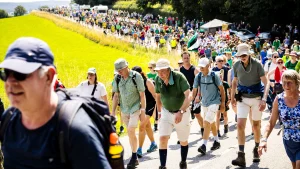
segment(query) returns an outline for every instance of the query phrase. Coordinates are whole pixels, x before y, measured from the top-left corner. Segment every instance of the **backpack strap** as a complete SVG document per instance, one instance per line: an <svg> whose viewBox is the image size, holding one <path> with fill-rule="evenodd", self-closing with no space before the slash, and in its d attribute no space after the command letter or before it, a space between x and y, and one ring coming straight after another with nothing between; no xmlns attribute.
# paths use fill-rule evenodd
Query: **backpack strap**
<svg viewBox="0 0 300 169"><path fill-rule="evenodd" d="M200 92L201 90L201 80L202 72L199 72L198 75L198 84L200 88Z"/></svg>
<svg viewBox="0 0 300 169"><path fill-rule="evenodd" d="M80 107L82 106L82 102L75 100L66 100L59 104L58 107L59 111L58 112L58 125L57 130L58 128L58 134L59 148L61 161L62 163L66 163L67 161L67 157L66 153L67 147L66 145L70 145L69 142L69 130L73 120Z"/></svg>
<svg viewBox="0 0 300 169"><path fill-rule="evenodd" d="M135 86L137 89L136 77L136 73L133 73L132 79Z"/></svg>
<svg viewBox="0 0 300 169"><path fill-rule="evenodd" d="M268 73L271 65L271 61L269 61L268 64Z"/></svg>
<svg viewBox="0 0 300 169"><path fill-rule="evenodd" d="M95 84L92 92L91 94L93 97L96 90L97 86L97 84Z"/></svg>
<svg viewBox="0 0 300 169"><path fill-rule="evenodd" d="M215 72L211 71L213 72L211 72L212 80L217 89L219 90L218 85L216 83L215 76Z"/></svg>
<svg viewBox="0 0 300 169"><path fill-rule="evenodd" d="M3 142L5 133L8 126L9 122L11 119L13 115L13 112L17 109L15 108L11 107L13 108L9 108L3 116L5 116L0 118L2 118L0 124L0 141Z"/></svg>

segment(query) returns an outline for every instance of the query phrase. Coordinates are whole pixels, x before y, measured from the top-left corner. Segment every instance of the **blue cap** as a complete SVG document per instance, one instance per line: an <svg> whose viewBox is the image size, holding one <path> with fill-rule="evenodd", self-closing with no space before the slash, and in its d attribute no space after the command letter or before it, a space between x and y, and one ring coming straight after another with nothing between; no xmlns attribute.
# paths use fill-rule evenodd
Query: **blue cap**
<svg viewBox="0 0 300 169"><path fill-rule="evenodd" d="M30 37L22 37L13 42L9 47L4 60L0 65L0 68L8 69L21 73L25 74L29 74L33 72L42 66L53 66L55 67L53 63L54 61L54 57L48 45L43 41L39 39Z"/></svg>

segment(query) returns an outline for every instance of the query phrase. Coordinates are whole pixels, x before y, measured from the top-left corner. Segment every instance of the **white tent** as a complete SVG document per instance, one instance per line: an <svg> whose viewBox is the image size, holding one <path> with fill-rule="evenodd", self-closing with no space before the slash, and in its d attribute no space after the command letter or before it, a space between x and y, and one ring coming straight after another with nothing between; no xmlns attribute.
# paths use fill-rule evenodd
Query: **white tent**
<svg viewBox="0 0 300 169"><path fill-rule="evenodd" d="M228 25L232 23L227 22L217 19L213 19L213 20L207 23L206 23L199 28L205 29L209 29L207 30L211 29L215 29L214 30L219 27L222 27L223 24L228 24Z"/></svg>

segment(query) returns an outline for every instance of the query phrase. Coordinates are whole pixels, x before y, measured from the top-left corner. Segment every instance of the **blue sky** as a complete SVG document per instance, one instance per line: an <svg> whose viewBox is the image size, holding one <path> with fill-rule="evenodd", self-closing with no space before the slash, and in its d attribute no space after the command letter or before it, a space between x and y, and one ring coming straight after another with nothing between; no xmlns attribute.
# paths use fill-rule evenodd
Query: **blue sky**
<svg viewBox="0 0 300 169"><path fill-rule="evenodd" d="M28 2L41 1L50 1L48 0L0 0L0 4L2 2ZM57 1L71 1L69 0L54 0Z"/></svg>

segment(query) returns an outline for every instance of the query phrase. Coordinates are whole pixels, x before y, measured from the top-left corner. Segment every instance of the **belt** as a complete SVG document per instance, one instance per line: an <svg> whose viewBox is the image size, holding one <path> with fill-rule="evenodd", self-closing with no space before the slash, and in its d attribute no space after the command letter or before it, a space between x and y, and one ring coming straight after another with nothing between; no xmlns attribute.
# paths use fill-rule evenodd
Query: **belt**
<svg viewBox="0 0 300 169"><path fill-rule="evenodd" d="M174 111L168 111L171 113L176 113L180 111L181 110L178 110Z"/></svg>

